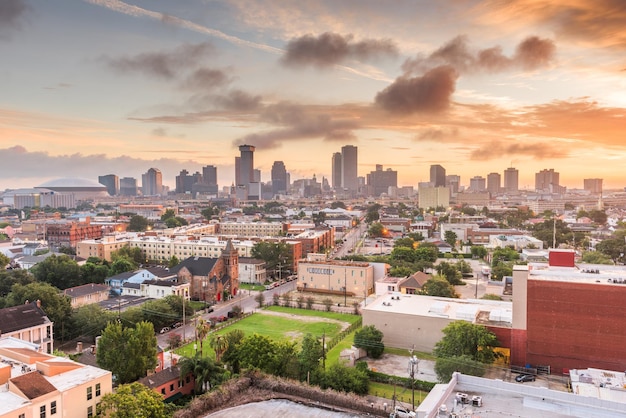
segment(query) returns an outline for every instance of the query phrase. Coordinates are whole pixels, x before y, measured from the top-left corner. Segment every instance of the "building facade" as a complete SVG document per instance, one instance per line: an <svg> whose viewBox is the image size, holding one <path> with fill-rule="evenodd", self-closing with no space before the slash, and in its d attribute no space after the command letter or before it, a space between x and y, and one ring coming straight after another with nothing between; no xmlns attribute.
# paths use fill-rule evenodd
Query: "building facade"
<svg viewBox="0 0 626 418"><path fill-rule="evenodd" d="M162 175L160 170L156 168L150 168L146 173L142 175L142 191L143 195L148 196L155 196L163 194Z"/></svg>
<svg viewBox="0 0 626 418"><path fill-rule="evenodd" d="M504 172L504 188L507 193L517 192L519 189L519 171L512 167L508 167Z"/></svg>
<svg viewBox="0 0 626 418"><path fill-rule="evenodd" d="M106 187L108 192L110 196L117 196L120 192L120 181L118 176L113 174L98 176L98 182Z"/></svg>
<svg viewBox="0 0 626 418"><path fill-rule="evenodd" d="M355 193L358 189L358 150L356 146L351 145L347 145L341 148L342 162L341 160L342 180L342 188Z"/></svg>
<svg viewBox="0 0 626 418"><path fill-rule="evenodd" d="M436 165L430 165L430 182L433 187L446 187L446 171L444 167L438 164Z"/></svg>

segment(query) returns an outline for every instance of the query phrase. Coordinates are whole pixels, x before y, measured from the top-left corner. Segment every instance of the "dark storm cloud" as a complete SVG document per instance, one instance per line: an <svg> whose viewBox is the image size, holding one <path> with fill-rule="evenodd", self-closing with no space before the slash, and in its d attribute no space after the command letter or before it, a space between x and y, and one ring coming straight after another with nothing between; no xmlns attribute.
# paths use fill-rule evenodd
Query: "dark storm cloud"
<svg viewBox="0 0 626 418"><path fill-rule="evenodd" d="M417 112L439 112L448 108L450 104L452 95L455 89L455 85L458 74L451 66L441 66L427 72L422 76L412 77L404 75L398 78L390 85L376 95L375 103L386 110L395 113L407 114Z"/></svg>
<svg viewBox="0 0 626 418"><path fill-rule="evenodd" d="M118 58L104 58L107 63L113 68L122 72L137 72L165 79L173 79L181 72L186 71L191 67L197 66L203 59L214 51L214 47L209 43L203 43L199 44L188 44L182 45L174 50L165 52L154 52L144 53L133 56Z"/></svg>
<svg viewBox="0 0 626 418"><path fill-rule="evenodd" d="M481 161L510 156L528 156L539 160L555 158L564 158L569 156L568 150L561 146L552 146L543 142L539 143L520 143L516 142L512 143L507 143L503 141L498 142L492 141L481 146L470 153L470 159Z"/></svg>
<svg viewBox="0 0 626 418"><path fill-rule="evenodd" d="M517 45L514 55L509 58L504 54L500 46L474 51L469 47L467 38L463 36L458 36L426 57L420 56L407 60L402 67L405 73L420 73L437 66L446 65L451 66L461 73L500 72L513 69L532 70L548 66L554 59L556 48L552 41L533 36L527 38Z"/></svg>
<svg viewBox="0 0 626 418"><path fill-rule="evenodd" d="M260 117L261 121L271 124L281 126L281 128L259 133L248 135L235 141L234 146L249 143L265 149L280 147L280 141L311 139L320 138L326 141L353 141L357 139L352 130L358 128L359 124L355 120L334 118L331 114L317 111L313 108L290 103L280 103L265 108Z"/></svg>
<svg viewBox="0 0 626 418"><path fill-rule="evenodd" d="M19 28L22 19L29 7L24 0L0 0L0 35L4 32L14 29Z"/></svg>
<svg viewBox="0 0 626 418"><path fill-rule="evenodd" d="M326 32L316 37L310 34L290 40L286 46L286 52L281 61L288 66L306 66L310 65L321 68L343 63L348 60L353 59L361 61L369 61L388 56L394 57L398 54L398 50L394 42L388 39L365 39L361 41L355 42L352 35L343 36L336 33Z"/></svg>

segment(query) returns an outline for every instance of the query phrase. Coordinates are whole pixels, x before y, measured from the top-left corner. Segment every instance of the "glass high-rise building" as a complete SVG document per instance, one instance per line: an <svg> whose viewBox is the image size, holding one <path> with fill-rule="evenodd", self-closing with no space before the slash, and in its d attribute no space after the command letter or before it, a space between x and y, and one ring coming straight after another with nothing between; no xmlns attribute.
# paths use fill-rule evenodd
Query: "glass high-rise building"
<svg viewBox="0 0 626 418"><path fill-rule="evenodd" d="M254 182L254 155L255 147L251 145L240 145L239 148L240 153L238 170L239 174L238 185L249 186L249 184Z"/></svg>
<svg viewBox="0 0 626 418"><path fill-rule="evenodd" d="M508 167L504 172L504 188L506 192L517 192L519 189L519 171L512 167Z"/></svg>
<svg viewBox="0 0 626 418"><path fill-rule="evenodd" d="M114 196L120 194L120 181L118 176L113 174L101 176L98 177L98 182L106 187L109 195Z"/></svg>
<svg viewBox="0 0 626 418"><path fill-rule="evenodd" d="M358 154L356 146L346 145L341 150L342 159L341 163L342 175L342 188L355 192L358 190Z"/></svg>
<svg viewBox="0 0 626 418"><path fill-rule="evenodd" d="M331 176L332 186L335 190L339 190L343 187L342 182L342 155L339 151L333 154L332 159L332 172Z"/></svg>
<svg viewBox="0 0 626 418"><path fill-rule="evenodd" d="M142 191L145 196L161 195L163 190L162 179L162 174L160 170L155 168L150 168L146 173L142 175Z"/></svg>
<svg viewBox="0 0 626 418"><path fill-rule="evenodd" d="M287 183L287 173L286 168L283 161L274 161L271 171L272 191L272 195L282 194L286 193L288 184Z"/></svg>
<svg viewBox="0 0 626 418"><path fill-rule="evenodd" d="M445 168L438 164L436 165L430 165L430 182L433 187L446 187L446 172Z"/></svg>

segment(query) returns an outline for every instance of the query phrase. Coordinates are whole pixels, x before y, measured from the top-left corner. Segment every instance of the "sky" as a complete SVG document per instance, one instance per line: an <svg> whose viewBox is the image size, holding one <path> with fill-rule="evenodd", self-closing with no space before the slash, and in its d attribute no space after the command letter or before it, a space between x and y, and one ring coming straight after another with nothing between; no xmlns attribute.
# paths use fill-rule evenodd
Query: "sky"
<svg viewBox="0 0 626 418"><path fill-rule="evenodd" d="M359 176L365 176L379 164L397 171L399 186L414 186L429 179L430 164L442 164L448 174L461 175L461 185L468 185L471 177L518 168L521 188L533 188L535 172L552 168L559 172L562 186L582 188L584 178L603 178L605 188L626 186L622 168L626 165L626 0L397 0L288 1L284 0L0 0L0 189L37 186L48 180L65 177L96 178L108 174L139 179L151 166L162 170L164 183L172 188L181 169L194 173L207 165L217 165L219 186L229 186L234 181L234 160L242 143L256 146L254 166L262 171L262 181L269 181L272 162L282 159L292 179L330 177L332 154L345 145L358 146Z"/></svg>

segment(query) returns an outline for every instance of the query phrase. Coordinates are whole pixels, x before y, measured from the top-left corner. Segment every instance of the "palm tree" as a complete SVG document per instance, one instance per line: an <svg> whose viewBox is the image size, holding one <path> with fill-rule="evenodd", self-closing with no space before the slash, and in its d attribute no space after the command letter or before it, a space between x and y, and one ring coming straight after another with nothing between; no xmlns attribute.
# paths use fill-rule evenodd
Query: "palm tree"
<svg viewBox="0 0 626 418"><path fill-rule="evenodd" d="M201 318L200 318L197 323L195 328L196 334L196 340L200 339L200 352L202 355L203 351L203 341L206 337L210 330L210 323Z"/></svg>
<svg viewBox="0 0 626 418"><path fill-rule="evenodd" d="M195 382L195 393L202 393L207 390L210 390L212 386L220 383L222 379L224 371L221 367L217 366L213 360L209 357L204 357L200 354L197 354L193 357L183 357L178 363L181 381L185 379L185 377L191 373L193 375Z"/></svg>
<svg viewBox="0 0 626 418"><path fill-rule="evenodd" d="M220 362L221 355L228 349L229 344L228 339L220 335L214 334L211 336L210 343L211 347L215 350L216 356L216 362Z"/></svg>

